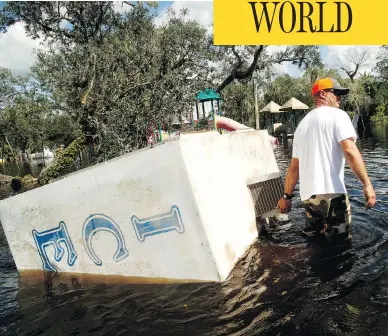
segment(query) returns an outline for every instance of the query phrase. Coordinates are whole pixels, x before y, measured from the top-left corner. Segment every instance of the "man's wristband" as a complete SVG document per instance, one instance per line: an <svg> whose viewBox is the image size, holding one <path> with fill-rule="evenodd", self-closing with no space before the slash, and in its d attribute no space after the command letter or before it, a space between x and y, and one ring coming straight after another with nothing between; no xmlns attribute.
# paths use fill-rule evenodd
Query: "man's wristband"
<svg viewBox="0 0 388 336"><path fill-rule="evenodd" d="M284 193L282 197L285 199L289 199L288 200L292 199L293 195L289 195L291 194Z"/></svg>

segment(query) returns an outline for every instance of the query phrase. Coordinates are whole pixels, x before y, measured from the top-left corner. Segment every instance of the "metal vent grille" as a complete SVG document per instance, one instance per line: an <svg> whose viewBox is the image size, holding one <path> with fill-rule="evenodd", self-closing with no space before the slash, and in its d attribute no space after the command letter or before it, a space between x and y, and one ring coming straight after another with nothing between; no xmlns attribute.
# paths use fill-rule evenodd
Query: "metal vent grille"
<svg viewBox="0 0 388 336"><path fill-rule="evenodd" d="M283 193L283 185L281 177L276 178L260 182L248 185L248 189L249 188L254 201L256 217L264 217L269 216L269 213L276 209L278 201L282 197Z"/></svg>

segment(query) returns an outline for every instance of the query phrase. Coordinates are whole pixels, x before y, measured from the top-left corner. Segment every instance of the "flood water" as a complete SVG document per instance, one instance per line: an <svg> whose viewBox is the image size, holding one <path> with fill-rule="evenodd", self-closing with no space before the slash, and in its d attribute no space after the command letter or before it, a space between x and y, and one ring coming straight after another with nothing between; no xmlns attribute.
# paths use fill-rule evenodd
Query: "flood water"
<svg viewBox="0 0 388 336"><path fill-rule="evenodd" d="M80 278L65 279L57 278L41 281L26 281L19 278L0 225L0 335L230 335L309 335L353 335L388 335L388 272L387 268L388 246L388 127L376 126L360 134L360 147L377 194L377 206L372 210L365 210L361 185L347 168L346 182L353 210L353 242L349 245L332 245L322 242L308 242L299 234L303 226L304 214L298 197L293 202L293 209L287 222L272 223L268 228L269 235L260 238L251 248L246 258L237 265L228 281L220 284L201 284L143 285L125 284L120 285L86 283ZM291 156L291 143L276 150L278 163L284 175Z"/></svg>

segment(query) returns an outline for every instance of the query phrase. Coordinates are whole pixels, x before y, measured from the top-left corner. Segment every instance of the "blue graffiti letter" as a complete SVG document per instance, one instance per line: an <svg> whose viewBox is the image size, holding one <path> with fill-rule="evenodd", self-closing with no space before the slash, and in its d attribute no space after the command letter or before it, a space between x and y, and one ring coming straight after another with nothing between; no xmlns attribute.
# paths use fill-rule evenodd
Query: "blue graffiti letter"
<svg viewBox="0 0 388 336"><path fill-rule="evenodd" d="M88 217L84 224L83 229L83 239L85 248L89 256L96 265L101 266L102 262L100 258L96 255L92 247L91 241L94 234L100 231L107 231L113 234L116 239L118 244L118 248L114 256L114 260L117 262L122 260L128 256L129 254L125 246L125 243L123 235L120 229L116 223L112 219L105 215L101 214L95 214Z"/></svg>
<svg viewBox="0 0 388 336"><path fill-rule="evenodd" d="M181 234L184 233L184 228L183 223L180 212L178 207L174 205L171 207L171 211L166 213L147 218L139 219L136 216L132 216L131 220L138 239L139 241L143 242L147 236L149 236L167 232L172 231L176 231Z"/></svg>
<svg viewBox="0 0 388 336"><path fill-rule="evenodd" d="M43 263L43 269L47 271L51 271L56 272L56 268L51 264L47 256L46 251L46 247L50 245L54 247L55 252L54 257L57 262L61 260L64 254L64 250L61 245L63 244L66 246L68 253L68 265L73 266L77 258L77 255L67 230L66 226L64 222L60 222L59 227L41 232L35 230L31 230Z"/></svg>

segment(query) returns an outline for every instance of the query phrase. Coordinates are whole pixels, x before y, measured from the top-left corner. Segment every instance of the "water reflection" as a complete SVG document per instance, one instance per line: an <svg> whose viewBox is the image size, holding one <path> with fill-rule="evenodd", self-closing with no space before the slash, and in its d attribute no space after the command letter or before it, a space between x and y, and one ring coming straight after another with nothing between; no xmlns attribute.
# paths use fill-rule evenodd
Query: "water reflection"
<svg viewBox="0 0 388 336"><path fill-rule="evenodd" d="M39 176L40 172L52 162L53 158L47 158L45 159L33 159L29 161L28 160L20 161L13 161L15 160L9 161L5 160L4 162L0 164L0 173L4 175L13 176L18 176L22 177L26 175L31 175L36 178Z"/></svg>
<svg viewBox="0 0 388 336"><path fill-rule="evenodd" d="M160 285L112 283L98 279L91 280L81 276L62 277L46 274L45 279L18 278L3 232L0 228L0 299L0 335L34 335L43 334L76 335L90 334L97 335L304 335L387 335L388 277L386 263L388 255L388 222L386 214L388 209L388 174L386 168L388 161L388 127L375 126L360 135L360 146L379 200L374 210L365 210L361 185L350 170L346 167L346 181L353 212L353 241L349 244L330 244L325 241L307 241L300 235L304 222L303 208L298 197L293 201L293 207L287 222L271 222L267 227L267 235L260 237L233 271L229 280L223 283L187 284L164 284ZM276 153L283 176L290 160L292 144L289 139L288 147L283 146Z"/></svg>

